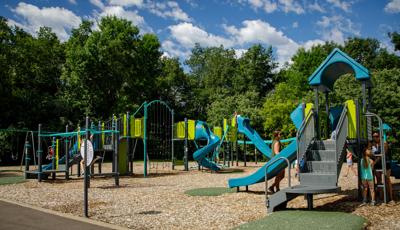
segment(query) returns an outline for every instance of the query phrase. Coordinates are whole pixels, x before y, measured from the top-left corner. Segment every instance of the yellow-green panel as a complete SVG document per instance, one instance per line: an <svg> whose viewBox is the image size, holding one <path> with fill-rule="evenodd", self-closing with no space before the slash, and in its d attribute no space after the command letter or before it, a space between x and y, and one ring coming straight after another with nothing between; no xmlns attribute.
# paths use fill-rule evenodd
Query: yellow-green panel
<svg viewBox="0 0 400 230"><path fill-rule="evenodd" d="M236 116L234 116L231 121L231 125L232 127L236 127Z"/></svg>
<svg viewBox="0 0 400 230"><path fill-rule="evenodd" d="M136 118L135 121L135 133L134 137L138 137L143 138L143 132L144 134L143 127L144 129L143 124L143 118Z"/></svg>
<svg viewBox="0 0 400 230"><path fill-rule="evenodd" d="M102 148L105 143L105 133L103 132L101 134L101 143L100 148ZM101 127L101 131L103 131L104 131L105 125L104 121L103 123L102 121Z"/></svg>
<svg viewBox="0 0 400 230"><path fill-rule="evenodd" d="M122 135L126 137L128 134L127 129L128 131L128 121L125 113L124 116L124 128L123 126L124 132L123 130Z"/></svg>
<svg viewBox="0 0 400 230"><path fill-rule="evenodd" d="M348 110L347 114L348 116L348 138L353 139L357 137L356 120L357 122L356 113L356 106L354 101L352 100L347 100L346 103Z"/></svg>
<svg viewBox="0 0 400 230"><path fill-rule="evenodd" d="M195 138L195 120L188 120L188 140L194 140Z"/></svg>
<svg viewBox="0 0 400 230"><path fill-rule="evenodd" d="M220 127L214 127L213 131L215 135L219 137L221 140L222 136L222 128Z"/></svg>
<svg viewBox="0 0 400 230"><path fill-rule="evenodd" d="M228 126L227 119L223 119L223 129L225 133L226 131Z"/></svg>
<svg viewBox="0 0 400 230"><path fill-rule="evenodd" d="M305 109L305 113L304 117L307 116L307 115L312 108L313 108L314 104L312 103L306 103Z"/></svg>
<svg viewBox="0 0 400 230"><path fill-rule="evenodd" d="M130 117L130 122L129 120L130 124L130 128L129 133L130 133L130 137L134 137L135 135L135 119L134 117Z"/></svg>
<svg viewBox="0 0 400 230"><path fill-rule="evenodd" d="M231 127L228 131L227 137L227 141L234 142L237 140L237 128L235 127Z"/></svg>
<svg viewBox="0 0 400 230"><path fill-rule="evenodd" d="M176 123L176 138L180 139L184 139L185 137L185 122L183 121Z"/></svg>

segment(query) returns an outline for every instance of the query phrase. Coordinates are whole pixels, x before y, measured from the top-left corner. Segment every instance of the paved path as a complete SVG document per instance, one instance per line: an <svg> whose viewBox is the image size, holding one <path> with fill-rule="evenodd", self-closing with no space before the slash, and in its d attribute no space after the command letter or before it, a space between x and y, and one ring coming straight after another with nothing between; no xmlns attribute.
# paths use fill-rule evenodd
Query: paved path
<svg viewBox="0 0 400 230"><path fill-rule="evenodd" d="M70 230L75 229L84 230L109 230L110 228L85 222L80 221L74 219L80 219L76 218L72 219L40 211L39 210L21 206L16 204L0 201L0 229L25 230L34 230L38 229L43 230Z"/></svg>

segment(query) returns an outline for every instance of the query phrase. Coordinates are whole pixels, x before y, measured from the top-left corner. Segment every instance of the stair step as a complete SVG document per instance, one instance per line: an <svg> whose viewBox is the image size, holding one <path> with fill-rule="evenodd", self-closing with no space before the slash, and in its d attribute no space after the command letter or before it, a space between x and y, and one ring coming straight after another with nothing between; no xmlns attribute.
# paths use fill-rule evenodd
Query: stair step
<svg viewBox="0 0 400 230"><path fill-rule="evenodd" d="M337 186L337 178L335 173L301 173L300 176L300 183L301 185L310 186Z"/></svg>
<svg viewBox="0 0 400 230"><path fill-rule="evenodd" d="M336 173L337 164L333 161L308 161L307 163L307 167L310 172L319 173Z"/></svg>
<svg viewBox="0 0 400 230"><path fill-rule="evenodd" d="M333 140L326 140L322 141L318 141L314 143L316 143L316 146L314 146L318 149L325 150L335 150L336 148L336 142Z"/></svg>
<svg viewBox="0 0 400 230"><path fill-rule="evenodd" d="M297 197L297 194L293 194L287 193L284 189L270 196L267 202L267 211L268 213L272 213L272 212L276 210L274 209L278 206Z"/></svg>
<svg viewBox="0 0 400 230"><path fill-rule="evenodd" d="M308 153L307 158L307 160L310 161L335 161L335 157L336 151L334 150L312 150Z"/></svg>

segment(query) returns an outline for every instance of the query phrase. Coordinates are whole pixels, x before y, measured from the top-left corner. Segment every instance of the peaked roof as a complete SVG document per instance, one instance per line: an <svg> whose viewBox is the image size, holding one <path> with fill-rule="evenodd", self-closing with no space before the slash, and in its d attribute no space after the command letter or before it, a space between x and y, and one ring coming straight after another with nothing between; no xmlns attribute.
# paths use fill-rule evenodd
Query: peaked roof
<svg viewBox="0 0 400 230"><path fill-rule="evenodd" d="M308 79L310 85L314 86L318 86L324 89L328 89L332 90L334 82L342 75L348 73L354 73L356 80L370 80L370 75L368 69L363 66L350 57L344 52L337 48L335 48L322 63L312 75Z"/></svg>

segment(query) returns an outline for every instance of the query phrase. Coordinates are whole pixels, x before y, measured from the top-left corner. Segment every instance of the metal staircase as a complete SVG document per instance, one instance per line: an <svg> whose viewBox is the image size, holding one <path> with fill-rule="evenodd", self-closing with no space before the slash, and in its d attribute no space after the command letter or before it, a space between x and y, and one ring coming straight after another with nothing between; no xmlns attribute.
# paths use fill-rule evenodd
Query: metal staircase
<svg viewBox="0 0 400 230"><path fill-rule="evenodd" d="M341 169L342 163L346 154L345 148L348 131L348 124L347 107L345 106L342 112L337 126L335 130L336 136L336 140L317 140L315 133L315 119L314 112L311 110L302 124L297 133L298 149L297 157L300 170L299 175L300 184L295 186L283 189L269 197L266 195L267 212L272 212L280 209L286 207L287 202L300 195L306 195L309 209L313 208L313 194L328 193L334 193L339 191L338 183L338 179Z"/></svg>

